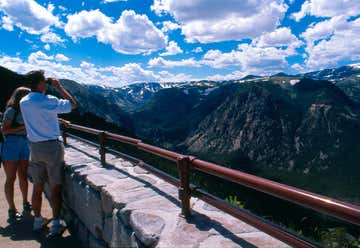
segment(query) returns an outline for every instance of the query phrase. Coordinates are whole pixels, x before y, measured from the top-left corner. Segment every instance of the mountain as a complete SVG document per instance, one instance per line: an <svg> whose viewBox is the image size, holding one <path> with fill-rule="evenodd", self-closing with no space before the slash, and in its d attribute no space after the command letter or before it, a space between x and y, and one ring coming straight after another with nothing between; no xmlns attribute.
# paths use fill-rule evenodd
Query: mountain
<svg viewBox="0 0 360 248"><path fill-rule="evenodd" d="M19 74L0 66L0 70L1 80L0 78L1 91L0 104L1 108L0 111L2 111L4 106L6 105L6 102L11 95L14 89L17 87L21 86L23 81L23 76Z"/></svg>
<svg viewBox="0 0 360 248"><path fill-rule="evenodd" d="M298 75L289 75L282 73L265 77L251 75L242 79L217 82L208 80L177 83L140 83L118 88L90 85L82 85L70 80L62 80L63 84L75 97L79 104L79 111L82 116L93 115L93 124L98 117L116 125L131 134L156 145L195 155L237 169L242 170L304 188L342 198L346 197L360 200L356 192L350 189L360 186L360 147L358 143L360 139L360 96L359 69L356 64L335 69L330 69ZM2 68L0 72L0 82L8 91L0 94L3 103L10 93L21 81L21 75ZM72 115L73 120L83 120ZM99 126L105 126L99 121Z"/></svg>
<svg viewBox="0 0 360 248"><path fill-rule="evenodd" d="M337 68L320 70L321 71L316 71L303 74L300 75L302 76L314 79L335 81L343 79L354 76L356 76L360 75L360 63L356 64L353 64Z"/></svg>
<svg viewBox="0 0 360 248"><path fill-rule="evenodd" d="M359 103L360 103L360 63L356 63L358 64L353 64L345 66L339 68L327 69L303 74L303 76L315 79L325 80L329 80L336 84L339 88L343 90L351 99Z"/></svg>
<svg viewBox="0 0 360 248"><path fill-rule="evenodd" d="M213 158L239 156L263 166L284 169L289 171L297 169L307 173L311 170L320 170L335 166L345 153L360 150L354 137L360 138L360 107L353 102L339 89L331 83L324 81L315 81L308 79L303 79L290 90L282 88L278 85L269 83L256 83L249 85L242 85L238 87L237 91L232 97L228 97L218 108L205 118L185 141L190 152L209 155Z"/></svg>

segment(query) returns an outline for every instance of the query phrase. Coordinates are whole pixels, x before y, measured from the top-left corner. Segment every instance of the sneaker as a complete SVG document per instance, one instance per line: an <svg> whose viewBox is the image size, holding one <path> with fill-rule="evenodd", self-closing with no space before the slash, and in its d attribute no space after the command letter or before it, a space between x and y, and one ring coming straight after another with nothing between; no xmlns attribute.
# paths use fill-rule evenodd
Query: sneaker
<svg viewBox="0 0 360 248"><path fill-rule="evenodd" d="M8 223L12 223L16 221L21 218L22 218L22 216L19 212L18 213L16 209L9 209L8 212Z"/></svg>
<svg viewBox="0 0 360 248"><path fill-rule="evenodd" d="M35 231L35 232L39 231L43 228L48 224L48 220L46 218L42 217L36 217L34 218L33 227L33 231Z"/></svg>
<svg viewBox="0 0 360 248"><path fill-rule="evenodd" d="M48 236L49 237L51 238L61 236L65 230L66 228L61 222L59 219L54 219L52 222L51 229L50 227L50 232Z"/></svg>
<svg viewBox="0 0 360 248"><path fill-rule="evenodd" d="M25 202L24 204L23 202L23 215L29 215L31 213L32 207L30 203L29 202Z"/></svg>

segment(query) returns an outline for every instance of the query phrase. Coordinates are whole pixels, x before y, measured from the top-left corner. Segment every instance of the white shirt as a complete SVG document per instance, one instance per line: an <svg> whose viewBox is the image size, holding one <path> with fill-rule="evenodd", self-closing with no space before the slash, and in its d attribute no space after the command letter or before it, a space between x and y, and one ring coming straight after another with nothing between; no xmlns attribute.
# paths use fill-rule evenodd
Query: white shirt
<svg viewBox="0 0 360 248"><path fill-rule="evenodd" d="M58 139L60 135L60 129L58 119L58 114L71 112L72 108L71 104L69 100L65 100L59 99L53 96L43 94L36 92L31 92L20 101L20 105L21 111L25 125L26 130L29 141L33 142L37 142Z"/></svg>

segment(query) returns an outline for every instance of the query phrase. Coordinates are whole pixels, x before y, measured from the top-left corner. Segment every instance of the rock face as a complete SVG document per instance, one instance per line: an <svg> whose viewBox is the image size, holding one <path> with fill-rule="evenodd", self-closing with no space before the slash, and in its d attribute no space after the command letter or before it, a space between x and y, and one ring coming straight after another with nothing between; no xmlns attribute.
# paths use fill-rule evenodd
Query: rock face
<svg viewBox="0 0 360 248"><path fill-rule="evenodd" d="M79 141L68 138L69 145L66 149L66 181L64 193L64 205L62 213L73 234L78 236L85 247L109 247L113 248L126 247L259 247L289 247L281 242L237 219L214 208L195 198L191 198L193 216L189 223L179 216L180 211L177 188L150 174L144 175L142 170L136 167L129 166L129 162L107 153L108 166L104 168L93 156L98 154L97 148L85 144Z"/></svg>
<svg viewBox="0 0 360 248"><path fill-rule="evenodd" d="M185 142L190 152L198 154L204 154L216 157L226 156L236 165L237 158L246 158L250 161L264 167L281 167L290 171L294 169L301 170L309 169L313 171L332 170L341 167L340 163L344 158L344 154L356 153L360 151L356 141L360 136L360 110L359 105L350 100L339 88L327 81L316 81L304 79L290 88L270 83L255 83L239 87L233 95L229 97L214 111L198 124L198 128L193 130ZM360 162L360 157L353 157L354 161L345 166L355 165Z"/></svg>

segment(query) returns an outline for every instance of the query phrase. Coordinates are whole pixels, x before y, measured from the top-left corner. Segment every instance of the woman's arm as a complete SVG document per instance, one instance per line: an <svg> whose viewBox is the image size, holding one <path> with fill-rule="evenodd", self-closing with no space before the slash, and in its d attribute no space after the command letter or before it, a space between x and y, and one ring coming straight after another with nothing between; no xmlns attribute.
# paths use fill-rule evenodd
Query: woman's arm
<svg viewBox="0 0 360 248"><path fill-rule="evenodd" d="M12 120L5 120L4 122L3 120L2 126L2 130L1 130L3 134L3 135L7 135L15 133L21 131L25 129L25 126L23 125L15 127L12 127Z"/></svg>

